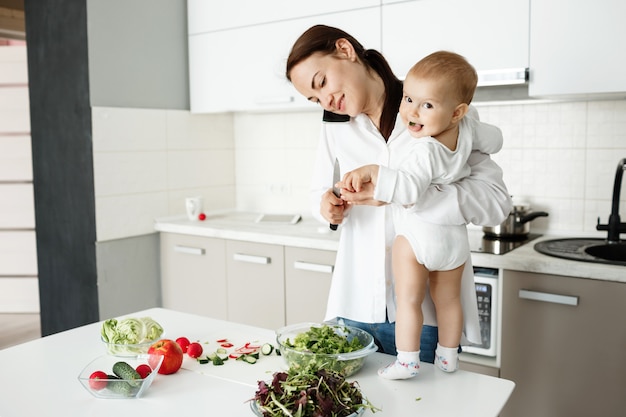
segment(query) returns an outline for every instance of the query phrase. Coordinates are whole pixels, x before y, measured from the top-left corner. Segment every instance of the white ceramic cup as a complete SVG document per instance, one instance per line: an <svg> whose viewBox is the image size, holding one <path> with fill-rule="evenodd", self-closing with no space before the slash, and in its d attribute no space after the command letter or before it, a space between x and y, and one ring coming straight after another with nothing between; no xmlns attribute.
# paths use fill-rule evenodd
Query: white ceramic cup
<svg viewBox="0 0 626 417"><path fill-rule="evenodd" d="M198 216L202 213L203 209L203 199L199 195L194 197L189 197L185 199L186 212L189 219L193 221L198 220Z"/></svg>

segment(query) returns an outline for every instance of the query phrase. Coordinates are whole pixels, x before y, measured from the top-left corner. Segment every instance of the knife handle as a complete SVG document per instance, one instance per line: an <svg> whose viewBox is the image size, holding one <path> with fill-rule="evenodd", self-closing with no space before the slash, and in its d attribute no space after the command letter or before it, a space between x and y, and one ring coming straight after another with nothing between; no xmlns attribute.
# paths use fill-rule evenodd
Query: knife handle
<svg viewBox="0 0 626 417"><path fill-rule="evenodd" d="M334 231L336 231L338 226L337 224L330 224L330 229Z"/></svg>

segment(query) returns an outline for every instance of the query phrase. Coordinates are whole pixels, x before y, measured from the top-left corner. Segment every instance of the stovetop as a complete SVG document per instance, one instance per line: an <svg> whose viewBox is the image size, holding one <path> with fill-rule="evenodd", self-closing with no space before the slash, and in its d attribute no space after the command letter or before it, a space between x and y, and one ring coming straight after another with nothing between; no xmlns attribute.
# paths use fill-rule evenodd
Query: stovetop
<svg viewBox="0 0 626 417"><path fill-rule="evenodd" d="M529 234L525 236L510 238L496 238L487 236L481 231L469 231L469 240L471 252L502 255L511 251L541 236L541 234Z"/></svg>

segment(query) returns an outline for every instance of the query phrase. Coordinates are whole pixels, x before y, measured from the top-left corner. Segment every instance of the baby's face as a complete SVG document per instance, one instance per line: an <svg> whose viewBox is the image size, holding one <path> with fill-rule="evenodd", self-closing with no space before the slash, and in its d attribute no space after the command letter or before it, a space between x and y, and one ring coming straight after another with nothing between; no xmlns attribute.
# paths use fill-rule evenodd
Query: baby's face
<svg viewBox="0 0 626 417"><path fill-rule="evenodd" d="M425 78L419 78L409 75L404 82L403 96L399 110L401 117L412 137L419 138L429 136L435 137L451 127L452 118L457 102L451 90L444 81Z"/></svg>

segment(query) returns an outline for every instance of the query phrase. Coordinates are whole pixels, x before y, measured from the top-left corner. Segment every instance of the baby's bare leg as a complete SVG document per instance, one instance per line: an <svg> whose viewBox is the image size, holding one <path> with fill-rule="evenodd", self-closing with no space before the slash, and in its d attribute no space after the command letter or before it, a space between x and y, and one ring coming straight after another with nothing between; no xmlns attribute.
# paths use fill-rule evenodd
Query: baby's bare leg
<svg viewBox="0 0 626 417"><path fill-rule="evenodd" d="M464 265L461 266L449 271L431 271L429 278L430 280L430 292L436 311L439 330L439 343L444 346L451 347L459 346L463 323L463 315L460 297L461 287L461 281Z"/></svg>
<svg viewBox="0 0 626 417"><path fill-rule="evenodd" d="M395 336L397 351L397 357L395 361L383 368L379 369L378 374L382 377L388 379L405 379L414 377L418 374L420 366L419 356L421 331L423 323L422 304L426 290L426 285L428 277L428 272L425 267L417 262L413 251L407 240L402 236L398 236L394 242L392 262L395 282L395 291L397 303L397 313L395 329Z"/></svg>
<svg viewBox="0 0 626 417"><path fill-rule="evenodd" d="M420 339L423 322L422 304L425 295L428 276L428 270L416 260L415 255L408 241L402 236L398 236L393 247L392 265L394 276L397 307L396 328L396 346L399 351L420 351Z"/></svg>
<svg viewBox="0 0 626 417"><path fill-rule="evenodd" d="M463 315L460 297L462 272L464 268L464 264L459 267L448 271L435 271L430 273L430 290L437 316L439 342L436 355L436 363L443 371L452 372L458 367L458 355L457 351L461 337L463 322Z"/></svg>

